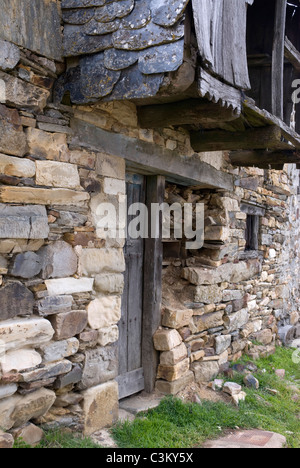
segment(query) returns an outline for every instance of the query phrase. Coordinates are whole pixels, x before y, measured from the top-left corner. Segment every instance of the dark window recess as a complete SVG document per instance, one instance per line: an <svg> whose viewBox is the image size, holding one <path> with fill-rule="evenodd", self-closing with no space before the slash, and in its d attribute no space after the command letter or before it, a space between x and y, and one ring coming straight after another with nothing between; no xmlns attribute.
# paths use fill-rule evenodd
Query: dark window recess
<svg viewBox="0 0 300 468"><path fill-rule="evenodd" d="M246 241L245 251L254 251L258 250L258 244L259 222L259 216L256 215L252 215L248 214L247 216L245 237Z"/></svg>

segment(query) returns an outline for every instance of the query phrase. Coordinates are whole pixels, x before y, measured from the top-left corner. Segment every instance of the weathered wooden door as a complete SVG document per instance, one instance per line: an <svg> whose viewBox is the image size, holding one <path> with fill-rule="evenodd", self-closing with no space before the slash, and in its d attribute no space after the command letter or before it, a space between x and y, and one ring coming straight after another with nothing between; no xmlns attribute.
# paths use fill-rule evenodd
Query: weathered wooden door
<svg viewBox="0 0 300 468"><path fill-rule="evenodd" d="M142 364L142 343L143 309L144 257L144 239L131 239L128 234L125 249L126 268L125 279L125 287L122 302L122 316L119 326L119 375L118 379L119 387L119 398L121 399L134 394L144 389L144 374ZM136 175L127 175L127 201L128 207L135 203L145 203L146 193L145 188L146 180L144 176ZM129 215L128 220L128 226L133 217Z"/></svg>

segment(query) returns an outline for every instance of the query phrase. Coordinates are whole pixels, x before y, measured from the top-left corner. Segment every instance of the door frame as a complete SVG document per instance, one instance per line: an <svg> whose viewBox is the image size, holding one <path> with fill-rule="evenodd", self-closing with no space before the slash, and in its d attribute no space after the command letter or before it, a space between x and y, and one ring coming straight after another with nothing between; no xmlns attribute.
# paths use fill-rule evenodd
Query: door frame
<svg viewBox="0 0 300 468"><path fill-rule="evenodd" d="M144 262L143 320L142 347L142 363L144 371L145 387L145 392L150 393L154 390L159 362L159 353L154 349L153 336L161 324L162 283L163 244L162 241L162 221L159 222L159 235L157 239L152 239L150 235L145 241ZM146 179L146 204L148 209L149 221L149 226L151 226L151 207L152 203L156 203L163 204L165 197L165 177L159 175L155 176L148 176Z"/></svg>

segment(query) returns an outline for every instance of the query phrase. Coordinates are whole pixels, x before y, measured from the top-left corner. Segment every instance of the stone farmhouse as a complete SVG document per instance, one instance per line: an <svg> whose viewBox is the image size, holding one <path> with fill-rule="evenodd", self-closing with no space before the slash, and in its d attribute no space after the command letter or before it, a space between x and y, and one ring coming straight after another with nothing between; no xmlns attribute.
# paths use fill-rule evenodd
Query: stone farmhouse
<svg viewBox="0 0 300 468"><path fill-rule="evenodd" d="M247 352L253 358L273 354L276 345L287 344L300 338L299 303L300 241L299 171L300 167L300 0L91 0L0 0L0 429L9 431L30 421L50 427L68 427L88 435L113 424L118 419L119 401L142 391L175 394L193 382L208 382ZM204 206L204 243L201 249L187 249L186 238L178 238L173 228L164 236L161 217L157 235L144 239L125 236L132 203L192 205L195 217L197 204ZM103 203L115 206L119 221L113 233L100 224Z"/></svg>

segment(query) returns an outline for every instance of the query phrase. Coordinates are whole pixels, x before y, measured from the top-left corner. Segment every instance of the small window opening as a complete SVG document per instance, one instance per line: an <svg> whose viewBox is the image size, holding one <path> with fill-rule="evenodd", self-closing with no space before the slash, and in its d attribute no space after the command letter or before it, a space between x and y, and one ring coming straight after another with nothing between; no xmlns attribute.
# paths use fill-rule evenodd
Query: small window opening
<svg viewBox="0 0 300 468"><path fill-rule="evenodd" d="M246 227L245 236L246 242L245 251L254 251L258 250L258 244L259 222L259 217L260 216L247 214Z"/></svg>

